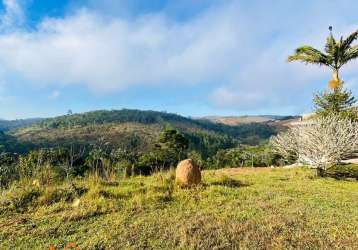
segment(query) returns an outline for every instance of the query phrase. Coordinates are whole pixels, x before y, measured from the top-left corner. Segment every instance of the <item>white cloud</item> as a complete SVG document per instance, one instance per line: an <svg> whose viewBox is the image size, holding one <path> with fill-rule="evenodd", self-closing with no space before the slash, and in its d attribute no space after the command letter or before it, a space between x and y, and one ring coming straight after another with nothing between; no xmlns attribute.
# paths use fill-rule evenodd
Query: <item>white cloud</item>
<svg viewBox="0 0 358 250"><path fill-rule="evenodd" d="M219 21L213 21L217 11L210 11L187 23L173 23L161 14L150 15L141 17L133 21L129 21L117 18L107 19L87 10L82 10L72 16L61 19L48 19L43 21L34 32L16 32L0 36L0 64L10 72L18 74L34 82L45 84L53 82L59 82L63 84L80 84L85 85L96 91L104 91L121 90L133 85L170 83L171 84L189 84L212 81L221 78L225 72L232 70L233 64L232 52L238 44L240 34L232 24L236 16L231 13L226 18L223 13ZM233 12L230 8L226 8L220 12ZM217 37L212 40L213 32Z"/></svg>
<svg viewBox="0 0 358 250"><path fill-rule="evenodd" d="M99 13L85 8L62 18L48 18L42 21L35 30L17 30L0 34L0 66L5 69L8 76L15 74L21 76L34 84L50 85L55 82L64 85L76 84L85 86L96 92L105 92L120 91L133 86L151 85L202 84L208 83L218 85L209 98L218 107L230 107L235 106L249 110L254 109L261 105L274 106L291 105L293 98L307 98L306 90L311 91L323 85L310 85L315 82L322 82L326 77L326 72L314 68L285 63L286 56L297 46L304 42L320 45L327 34L327 25L334 24L344 31L353 24L331 13L340 13L340 9L330 13L329 8L334 9L338 6L326 4L322 11L323 0L310 4L310 9L300 9L301 4L278 0L275 6L267 2L259 2L254 5L233 0L227 1L220 7L212 7L185 21L173 20L161 12L143 15L126 19L122 17L106 17ZM9 26L14 25L24 18L23 12L15 0L4 0L7 10L1 20ZM354 16L356 12L345 9L346 16ZM353 75L354 71L349 71L349 75ZM345 8L346 3L338 8Z"/></svg>
<svg viewBox="0 0 358 250"><path fill-rule="evenodd" d="M4 9L4 13L2 15L0 19L1 27L2 30L11 29L15 27L23 24L25 20L25 14L22 7L21 3L17 0L3 0Z"/></svg>
<svg viewBox="0 0 358 250"><path fill-rule="evenodd" d="M57 90L55 90L50 94L49 98L53 100L57 99L61 96L61 92Z"/></svg>

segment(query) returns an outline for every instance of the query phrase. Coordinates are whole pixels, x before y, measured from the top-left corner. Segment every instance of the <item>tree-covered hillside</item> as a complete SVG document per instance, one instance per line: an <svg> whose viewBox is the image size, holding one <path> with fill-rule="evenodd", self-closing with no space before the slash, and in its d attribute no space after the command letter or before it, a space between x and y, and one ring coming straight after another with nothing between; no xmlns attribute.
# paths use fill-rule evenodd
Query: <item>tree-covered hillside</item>
<svg viewBox="0 0 358 250"><path fill-rule="evenodd" d="M38 118L34 118L32 119L27 119L9 120L4 120L0 119L0 131L6 131L10 130L27 126L37 123L38 123L44 119Z"/></svg>
<svg viewBox="0 0 358 250"><path fill-rule="evenodd" d="M153 111L145 111L124 109L108 111L104 110L90 112L79 114L67 115L43 120L29 126L15 130L11 134L21 142L34 144L40 147L56 146L76 142L76 144L96 144L99 139L106 141L115 147L126 147L130 146L131 150L135 148L140 151L147 151L153 144L153 142L160 132L166 127L174 128L185 134L188 138L193 148L202 150L205 157L210 155L219 149L231 147L239 143L243 144L256 145L267 139L277 131L277 127L270 126L266 124L255 123L232 126L214 123L209 121L188 118L175 114Z"/></svg>
<svg viewBox="0 0 358 250"><path fill-rule="evenodd" d="M68 115L47 119L33 126L40 130L47 129L68 129L90 127L107 124L115 124L132 123L148 125L171 126L185 132L194 132L203 131L222 135L229 136L245 144L258 144L261 140L265 140L277 132L277 128L266 124L257 123L243 124L236 126L229 126L227 125L214 123L206 120L199 120L188 118L175 114L163 112L122 109L109 111L103 110L90 112L79 114Z"/></svg>
<svg viewBox="0 0 358 250"><path fill-rule="evenodd" d="M265 124L255 123L232 126L188 118L179 115L162 112L133 110L124 109L108 111L103 110L45 119L31 125L3 132L0 138L1 151L23 154L25 152L38 149L51 149L68 148L75 150L86 150L86 156L90 152L98 149L104 152L113 152L113 150L120 150L139 156L156 152L158 139L163 131L167 129L174 129L184 136L188 143L187 151L191 157L205 160L215 157L218 151L237 147L239 145L259 145L277 132L278 128Z"/></svg>

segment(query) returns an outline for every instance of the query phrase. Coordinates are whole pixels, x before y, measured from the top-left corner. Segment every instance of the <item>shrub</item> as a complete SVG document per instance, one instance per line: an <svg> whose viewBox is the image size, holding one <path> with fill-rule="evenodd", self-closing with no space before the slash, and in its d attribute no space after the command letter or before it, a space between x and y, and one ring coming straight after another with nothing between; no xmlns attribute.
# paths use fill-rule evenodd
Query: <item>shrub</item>
<svg viewBox="0 0 358 250"><path fill-rule="evenodd" d="M117 174L121 175L121 173L124 177L128 177L132 175L132 168L133 164L127 160L123 160L116 164L116 170Z"/></svg>
<svg viewBox="0 0 358 250"><path fill-rule="evenodd" d="M17 160L17 156L9 153L1 153L0 156L0 188L4 187L8 187L13 181L18 179L19 177L16 167Z"/></svg>
<svg viewBox="0 0 358 250"><path fill-rule="evenodd" d="M0 211L4 211L2 212L14 210L21 212L25 210L29 207L35 205L36 201L36 200L40 195L40 191L38 187L31 185L21 185L17 184L19 185L14 185L9 189L3 192L0 199L0 207L1 207Z"/></svg>
<svg viewBox="0 0 358 250"><path fill-rule="evenodd" d="M39 168L34 172L33 177L37 179L38 180L40 185L51 185L59 181L63 181L64 180L66 176L66 172L61 168L57 166L54 166L47 164Z"/></svg>
<svg viewBox="0 0 358 250"><path fill-rule="evenodd" d="M288 131L272 138L271 141L272 146L276 153L281 155L286 158L297 158L300 163L307 164L317 169L318 175L323 175L326 170L333 166L338 164L343 160L354 156L358 150L358 123L346 118L342 118L339 116L330 116L328 117L321 117L296 127L292 128Z"/></svg>
<svg viewBox="0 0 358 250"><path fill-rule="evenodd" d="M13 182L13 181L18 179L18 174L14 165L0 165L0 188L7 187Z"/></svg>
<svg viewBox="0 0 358 250"><path fill-rule="evenodd" d="M243 146L235 148L223 150L219 150L215 156L210 159L211 163L207 164L210 168L218 169L228 167L267 167L273 165L279 164L280 157L276 154L270 150L270 148L266 145L261 146Z"/></svg>
<svg viewBox="0 0 358 250"><path fill-rule="evenodd" d="M154 172L158 171L162 168L164 163L160 155L154 154L156 153L151 152L151 153L144 154L139 157L138 163L134 166L133 173L137 175L139 174L144 175L149 175Z"/></svg>
<svg viewBox="0 0 358 250"><path fill-rule="evenodd" d="M332 177L335 178L354 178L358 180L358 165L354 164L345 164L343 165L336 165L332 167L326 172L326 176Z"/></svg>

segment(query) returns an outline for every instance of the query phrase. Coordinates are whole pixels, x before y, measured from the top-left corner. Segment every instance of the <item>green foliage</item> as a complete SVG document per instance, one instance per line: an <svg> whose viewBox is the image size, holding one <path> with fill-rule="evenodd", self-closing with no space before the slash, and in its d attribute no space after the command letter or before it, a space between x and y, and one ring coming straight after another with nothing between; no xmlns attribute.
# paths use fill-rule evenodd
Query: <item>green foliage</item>
<svg viewBox="0 0 358 250"><path fill-rule="evenodd" d="M38 187L31 185L13 185L9 190L5 190L2 194L1 198L0 199L0 214L3 212L13 211L22 212L26 210L29 206L34 206L37 201L37 199L40 195L40 190Z"/></svg>
<svg viewBox="0 0 358 250"><path fill-rule="evenodd" d="M189 150L199 152L202 158L205 159L216 154L217 151L221 149L226 149L234 147L238 145L238 141L229 136L219 134L199 132L194 132L192 133L185 133L184 136L188 139L189 143Z"/></svg>
<svg viewBox="0 0 358 250"><path fill-rule="evenodd" d="M333 115L338 115L343 117L341 118L348 118L353 120L357 120L357 112L352 106L357 102L353 95L352 97L352 92L347 90L343 90L339 88L333 91L324 91L326 92L316 94L314 100L315 108L318 115L325 117Z"/></svg>
<svg viewBox="0 0 358 250"><path fill-rule="evenodd" d="M84 113L85 114L76 114L63 116L55 118L51 118L44 121L39 125L43 127L54 128L74 126L85 126L97 124L112 123L136 122L140 123L149 124L158 123L164 121L185 121L188 119L176 115L153 111L148 111L132 110L125 109L118 111L115 110L109 111L102 110Z"/></svg>
<svg viewBox="0 0 358 250"><path fill-rule="evenodd" d="M288 62L296 61L300 61L311 64L325 65L335 70L338 75L338 70L344 65L350 61L358 57L358 45L351 46L352 44L358 37L358 30L349 35L346 39L341 38L340 40L336 41L336 40L331 33L326 42L325 48L325 52L322 52L310 46L305 45L296 49L294 54L288 57Z"/></svg>
<svg viewBox="0 0 358 250"><path fill-rule="evenodd" d="M111 159L112 158L115 165L116 173L119 175L124 175L124 177L128 177L134 174L134 167L138 160L139 154L134 151L128 151L124 149L120 148L117 149L112 151L110 155Z"/></svg>
<svg viewBox="0 0 358 250"><path fill-rule="evenodd" d="M181 160L189 156L196 159L203 168L210 167L211 159L221 150L237 147L241 143L255 144L264 141L277 132L277 128L264 124L245 124L237 126L231 126L187 118L178 115L152 111L126 110L97 111L80 114L70 114L65 116L43 120L39 123L10 132L0 132L0 151L20 153L14 168L7 166L2 166L3 180L9 180L6 185L17 179L39 177L44 183L42 176L46 176L50 179L61 179L73 176L84 176L87 172L91 172L106 180L113 179L115 175L131 176L138 174L147 175L157 171L174 167Z"/></svg>
<svg viewBox="0 0 358 250"><path fill-rule="evenodd" d="M4 187L7 187L10 183L19 178L18 173L16 167L17 159L17 155L12 154L8 153L0 153L0 189Z"/></svg>
<svg viewBox="0 0 358 250"><path fill-rule="evenodd" d="M38 129L42 131L45 129L51 129L52 134L54 132L52 129L61 129L72 130L85 127L91 130L106 124L117 124L130 123L150 125L160 125L161 129L167 127L169 125L183 133L205 133L213 135L219 135L228 136L239 140L243 143L255 143L259 140L268 139L271 135L276 133L276 129L273 127L266 124L261 124L257 123L232 126L216 123L205 120L196 120L169 113L153 111L145 111L124 109L120 110L105 111L105 110L89 112L81 114L76 114L47 119L38 124L33 126L33 130ZM140 143L140 137L136 134L132 134L131 140L134 145ZM245 138L249 138L247 142ZM257 137L253 139L250 137L256 137Z"/></svg>
<svg viewBox="0 0 358 250"><path fill-rule="evenodd" d="M135 172L139 172L141 174L147 175L151 173L156 171L168 169L176 166L179 161L187 157L187 151L189 143L188 139L186 138L176 130L168 128L163 131L160 135L153 151L142 155L139 158L138 164L135 169Z"/></svg>
<svg viewBox="0 0 358 250"><path fill-rule="evenodd" d="M160 135L159 139L155 146L156 148L155 150L156 152L164 162L165 167L167 168L171 166L175 166L178 162L186 157L186 150L188 149L189 143L188 139L186 138L178 131L174 129L165 129Z"/></svg>
<svg viewBox="0 0 358 250"><path fill-rule="evenodd" d="M148 175L163 168L164 168L164 157L162 154L158 154L161 152L150 152L144 154L139 157L138 162L134 167L132 175L133 174L138 175Z"/></svg>
<svg viewBox="0 0 358 250"><path fill-rule="evenodd" d="M188 151L187 158L192 159L197 166L202 167L204 166L204 161L201 154L196 151L190 151L189 153Z"/></svg>
<svg viewBox="0 0 358 250"><path fill-rule="evenodd" d="M42 149L31 151L28 155L23 155L19 156L18 169L20 177L26 178L28 177L32 177L43 168L49 166L60 166L65 164L66 158L66 154L64 150L60 148L54 149L49 148L47 149Z"/></svg>
<svg viewBox="0 0 358 250"><path fill-rule="evenodd" d="M196 120L162 112L131 110L116 110L112 111L98 111L81 114L76 114L44 120L38 125L20 129L12 133L13 137L23 144L31 143L33 149L44 148L61 148L65 150L67 156L72 149L78 150L86 148L85 156L89 155L91 151L96 149L104 150L105 155L100 157L115 163L122 161L118 157L129 154L133 154L132 160L124 159L134 164L140 155L152 152L167 165L174 165L177 160L169 161L176 158L180 159L185 155L184 151L197 151L203 160L213 157L218 150L236 147L239 143L255 145L264 141L277 132L277 128L264 124L244 124L237 126L229 126L201 120ZM188 143L187 149L175 153L176 149L164 154L164 146L160 151L156 145L161 144L157 141L161 131L168 126L179 132ZM102 164L102 159L87 159L87 164L81 156L67 172L75 175L80 174L97 164ZM117 155L109 155L118 150L125 152ZM183 154L178 158L177 153ZM63 166L67 166L66 161Z"/></svg>
<svg viewBox="0 0 358 250"><path fill-rule="evenodd" d="M76 198L84 194L87 190L86 188L76 186L75 184L71 182L72 183L63 183L65 184L59 186L55 185L51 185L44 187L41 191L41 195L38 199L38 205L42 206L46 205L46 206L63 201L64 202L71 202Z"/></svg>
<svg viewBox="0 0 358 250"><path fill-rule="evenodd" d="M217 169L229 167L268 167L274 165L281 165L281 158L275 154L271 152L269 148L265 145L266 146L243 146L235 148L223 150L219 150L215 156L208 160L206 164L207 168L213 168Z"/></svg>
<svg viewBox="0 0 358 250"><path fill-rule="evenodd" d="M35 124L41 121L43 119L37 118L33 118L35 119L22 119L9 121L0 119L0 131L6 131L11 130L28 126Z"/></svg>
<svg viewBox="0 0 358 250"><path fill-rule="evenodd" d="M0 153L3 152L20 153L24 153L31 149L32 147L31 143L28 142L24 143L20 143L17 139L17 138L7 133L0 130Z"/></svg>
<svg viewBox="0 0 358 250"><path fill-rule="evenodd" d="M358 165L356 164L343 164L339 165L333 166L330 168L325 172L325 176L327 176L340 179L349 178L354 178L358 180Z"/></svg>

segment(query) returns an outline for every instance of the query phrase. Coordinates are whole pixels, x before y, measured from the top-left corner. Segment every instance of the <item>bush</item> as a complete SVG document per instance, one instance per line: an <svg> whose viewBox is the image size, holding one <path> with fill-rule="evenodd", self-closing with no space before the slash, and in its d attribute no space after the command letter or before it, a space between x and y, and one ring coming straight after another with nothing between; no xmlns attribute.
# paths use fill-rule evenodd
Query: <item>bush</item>
<svg viewBox="0 0 358 250"><path fill-rule="evenodd" d="M336 165L328 169L325 174L330 177L337 178L354 178L358 180L358 165L354 164L347 164L343 165Z"/></svg>
<svg viewBox="0 0 358 250"><path fill-rule="evenodd" d="M202 158L201 154L196 151L192 151L188 153L187 158L192 159L196 165L197 165L201 168L202 168L204 164L204 160Z"/></svg>
<svg viewBox="0 0 358 250"><path fill-rule="evenodd" d="M19 212L23 212L25 210L29 207L35 205L36 201L36 200L40 195L40 191L38 187L30 185L15 185L8 189L9 190L3 192L0 199L0 207L1 207L0 211L10 211L15 210Z"/></svg>
<svg viewBox="0 0 358 250"><path fill-rule="evenodd" d="M209 163L205 164L211 168L217 169L229 167L268 167L272 165L279 165L280 157L272 152L269 147L265 146L243 146L235 148L223 150L219 150L215 156L209 160Z"/></svg>
<svg viewBox="0 0 358 250"><path fill-rule="evenodd" d="M123 175L124 177L128 177L132 175L133 175L132 170L132 168L133 164L127 160L123 160L116 164L116 171L118 175Z"/></svg>
<svg viewBox="0 0 358 250"><path fill-rule="evenodd" d="M38 180L40 185L51 185L59 181L63 181L65 179L66 175L66 173L63 168L57 166L53 166L48 164L39 168L34 172L33 177L37 179Z"/></svg>
<svg viewBox="0 0 358 250"><path fill-rule="evenodd" d="M18 173L16 169L17 157L17 155L9 153L1 153L0 156L0 188L7 187L8 187L11 182L18 179Z"/></svg>
<svg viewBox="0 0 358 250"><path fill-rule="evenodd" d="M160 161L156 156L154 153L149 153L147 154L143 154L143 155L139 157L138 164L135 165L133 171L134 174L149 175L156 169L158 169L160 165Z"/></svg>
<svg viewBox="0 0 358 250"><path fill-rule="evenodd" d="M341 163L341 159L349 159L357 153L358 149L358 122L346 118L342 119L339 115L335 116L319 117L310 121L291 128L287 131L271 138L271 145L274 151L286 159L298 159L298 163L306 164L317 170L317 174L321 176L332 166Z"/></svg>
<svg viewBox="0 0 358 250"><path fill-rule="evenodd" d="M18 172L16 171L16 167L13 165L0 165L0 188L8 187L12 182L18 179Z"/></svg>

